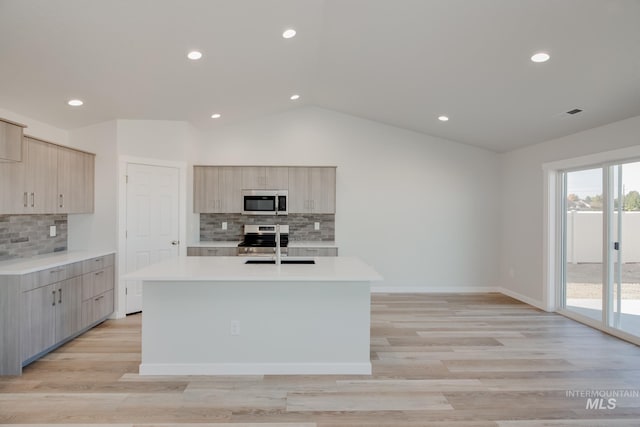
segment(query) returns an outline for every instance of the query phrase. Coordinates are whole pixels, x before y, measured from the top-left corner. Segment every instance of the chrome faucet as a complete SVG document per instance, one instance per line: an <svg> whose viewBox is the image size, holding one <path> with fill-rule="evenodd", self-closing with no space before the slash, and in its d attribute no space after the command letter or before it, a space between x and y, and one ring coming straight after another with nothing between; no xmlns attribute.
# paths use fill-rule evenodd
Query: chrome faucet
<svg viewBox="0 0 640 427"><path fill-rule="evenodd" d="M276 265L280 265L281 263L281 243L280 226L278 223L276 226L276 234L275 241L276 245L275 252L275 261Z"/></svg>

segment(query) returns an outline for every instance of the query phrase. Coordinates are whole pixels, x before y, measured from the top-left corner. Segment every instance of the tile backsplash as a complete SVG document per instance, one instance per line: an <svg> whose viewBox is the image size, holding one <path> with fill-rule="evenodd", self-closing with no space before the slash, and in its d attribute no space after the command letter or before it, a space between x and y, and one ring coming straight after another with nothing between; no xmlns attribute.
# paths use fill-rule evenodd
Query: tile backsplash
<svg viewBox="0 0 640 427"><path fill-rule="evenodd" d="M0 215L0 260L15 258L23 258L41 254L63 251L67 249L67 214L47 214L45 215ZM50 226L56 225L57 237L49 237Z"/></svg>
<svg viewBox="0 0 640 427"><path fill-rule="evenodd" d="M288 224L290 229L288 239L296 241L335 241L335 214L290 214L286 216L255 216L236 214L200 214L200 241L240 241L243 237L243 224ZM320 230L314 230L314 222L320 222ZM222 222L227 222L227 230L222 230Z"/></svg>

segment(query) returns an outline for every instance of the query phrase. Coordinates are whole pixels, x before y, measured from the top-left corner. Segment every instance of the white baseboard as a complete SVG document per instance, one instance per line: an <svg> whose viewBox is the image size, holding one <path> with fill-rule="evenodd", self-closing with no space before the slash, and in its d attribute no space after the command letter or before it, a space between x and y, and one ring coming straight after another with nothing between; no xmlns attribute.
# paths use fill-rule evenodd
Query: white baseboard
<svg viewBox="0 0 640 427"><path fill-rule="evenodd" d="M549 311L542 302L502 287L475 287L471 286L459 287L379 287L371 286L371 293L387 293L391 294L400 293L450 293L454 294L461 293L500 293L545 311Z"/></svg>
<svg viewBox="0 0 640 427"><path fill-rule="evenodd" d="M480 293L501 292L500 288L490 287L476 287L472 286L454 287L396 287L390 286L386 287L382 286L378 287L372 285L371 290L372 293Z"/></svg>
<svg viewBox="0 0 640 427"><path fill-rule="evenodd" d="M500 287L496 287L496 291L530 305L545 311L549 311L542 302L508 289Z"/></svg>
<svg viewBox="0 0 640 427"><path fill-rule="evenodd" d="M372 371L371 363L363 363L216 363L172 364L142 363L139 367L139 375L370 375Z"/></svg>

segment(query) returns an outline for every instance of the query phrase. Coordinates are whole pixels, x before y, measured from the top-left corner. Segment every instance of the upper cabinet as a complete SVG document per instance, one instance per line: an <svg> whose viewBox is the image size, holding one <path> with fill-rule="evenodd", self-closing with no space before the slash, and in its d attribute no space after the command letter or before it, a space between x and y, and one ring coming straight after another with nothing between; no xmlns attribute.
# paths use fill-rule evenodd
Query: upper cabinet
<svg viewBox="0 0 640 427"><path fill-rule="evenodd" d="M56 202L57 196L57 157L58 151L55 145L31 138L25 138L25 144L27 148L25 153L26 159L22 161L25 163L25 184L23 194L23 201L27 202L22 213L54 213L58 211Z"/></svg>
<svg viewBox="0 0 640 427"><path fill-rule="evenodd" d="M94 155L66 148L60 147L57 154L57 212L72 213L94 212Z"/></svg>
<svg viewBox="0 0 640 427"><path fill-rule="evenodd" d="M287 190L289 187L289 176L288 167L274 167L249 166L245 167L242 167L242 189L246 189L250 190L257 189L282 190Z"/></svg>
<svg viewBox="0 0 640 427"><path fill-rule="evenodd" d="M22 162L0 163L0 214L93 213L94 199L94 155L70 149L25 136L22 148Z"/></svg>
<svg viewBox="0 0 640 427"><path fill-rule="evenodd" d="M242 213L241 190L257 189L278 190L289 190L288 206L288 213L307 213L330 214L335 213L336 180L336 167L302 167L250 166L194 166L194 213Z"/></svg>
<svg viewBox="0 0 640 427"><path fill-rule="evenodd" d="M241 213L242 168L226 166L194 166L194 212L199 213Z"/></svg>
<svg viewBox="0 0 640 427"><path fill-rule="evenodd" d="M336 167L289 167L289 213L309 213L328 214L335 213L336 173Z"/></svg>
<svg viewBox="0 0 640 427"><path fill-rule="evenodd" d="M0 162L10 161L11 162L20 162L22 158L23 129L27 126L2 119L0 119Z"/></svg>

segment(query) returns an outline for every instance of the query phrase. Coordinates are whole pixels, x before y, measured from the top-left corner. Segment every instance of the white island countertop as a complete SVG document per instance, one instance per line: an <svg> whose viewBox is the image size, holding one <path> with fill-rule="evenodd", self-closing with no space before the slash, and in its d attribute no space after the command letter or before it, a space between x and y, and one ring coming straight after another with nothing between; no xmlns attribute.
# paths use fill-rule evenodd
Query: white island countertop
<svg viewBox="0 0 640 427"><path fill-rule="evenodd" d="M257 258L241 257L186 257L180 256L135 271L124 276L124 280L136 280L164 282L187 281L218 281L222 282L237 281L249 282L332 281L367 281L367 282L384 280L373 268L358 258L354 257L314 257L315 264L287 264L281 265L259 264L244 264L248 260ZM299 257L283 257L283 259L295 259Z"/></svg>

